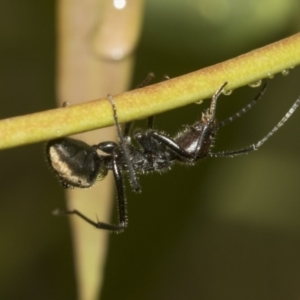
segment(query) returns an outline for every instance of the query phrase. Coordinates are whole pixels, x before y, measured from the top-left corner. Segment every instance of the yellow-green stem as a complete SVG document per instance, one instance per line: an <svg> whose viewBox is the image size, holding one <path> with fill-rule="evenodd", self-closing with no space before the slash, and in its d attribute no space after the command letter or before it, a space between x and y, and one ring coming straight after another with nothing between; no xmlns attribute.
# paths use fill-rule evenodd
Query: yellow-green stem
<svg viewBox="0 0 300 300"><path fill-rule="evenodd" d="M292 68L300 63L300 33L237 57L215 65L172 79L140 89L131 91L115 96L116 105L120 122L124 122L149 116L189 104L202 99L209 98L225 81L229 82L227 89L231 90L277 73L287 69ZM82 104L42 112L19 117L11 118L0 121L0 149L47 140L59 137L113 125L112 109L106 98L102 98Z"/></svg>

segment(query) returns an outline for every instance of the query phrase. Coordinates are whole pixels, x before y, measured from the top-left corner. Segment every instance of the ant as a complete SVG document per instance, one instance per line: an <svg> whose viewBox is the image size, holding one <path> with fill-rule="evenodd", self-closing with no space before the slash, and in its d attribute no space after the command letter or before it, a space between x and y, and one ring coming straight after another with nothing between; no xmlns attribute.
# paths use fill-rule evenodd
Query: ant
<svg viewBox="0 0 300 300"><path fill-rule="evenodd" d="M130 130L133 122L126 123L123 133L118 120L116 106L112 95L106 96L112 107L114 120L119 142L107 141L91 146L80 140L66 137L49 141L47 145L47 159L64 188L87 188L93 185L96 181L104 179L110 169L113 173L117 192L119 224L115 225L92 220L76 210L54 210L55 215L75 214L96 228L107 230L118 233L124 231L127 225L126 201L122 174L125 170L128 174L131 187L137 192L141 190L137 174L141 174L155 171L160 172L170 169L174 162L178 161L185 164L194 165L196 161L208 157L232 157L254 151L260 147L285 123L300 105L300 96L281 120L268 134L256 143L244 148L233 151L213 152L211 150L215 137L219 129L232 122L253 107L266 91L267 83L263 85L257 96L246 106L232 116L219 123L216 119L217 100L227 84L226 81L214 94L209 108L202 112L201 119L189 126L172 138L164 133L153 128L153 115L148 118L146 131L134 131L133 138L138 142L139 147L134 146L131 141ZM144 87L154 76L151 72L139 87ZM98 154L100 150L105 154Z"/></svg>

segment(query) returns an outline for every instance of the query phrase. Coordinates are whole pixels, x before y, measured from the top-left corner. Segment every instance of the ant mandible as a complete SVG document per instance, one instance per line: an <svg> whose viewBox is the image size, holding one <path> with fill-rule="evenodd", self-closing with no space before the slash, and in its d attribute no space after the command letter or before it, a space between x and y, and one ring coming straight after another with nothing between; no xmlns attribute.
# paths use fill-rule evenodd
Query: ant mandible
<svg viewBox="0 0 300 300"><path fill-rule="evenodd" d="M178 161L192 166L197 160L207 157L231 157L252 152L260 147L284 124L300 105L300 96L281 120L268 134L256 143L244 148L233 151L211 152L212 145L218 130L248 111L262 96L266 89L267 83L265 83L256 97L246 106L232 116L222 122L218 123L215 116L218 98L227 84L226 81L213 96L210 107L203 112L200 120L189 126L172 138L164 133L153 128L153 116L148 118L146 131L136 131L133 135L140 147L134 146L131 141L130 130L133 122L126 123L123 132L118 121L117 110L112 94L107 96L112 108L114 120L119 142L107 141L91 146L82 141L67 137L54 139L48 142L46 151L48 162L65 188L87 188L93 185L96 181L104 179L110 169L113 173L117 192L119 224L115 225L92 220L76 210L54 210L54 215L64 215L73 214L78 216L96 228L117 232L121 232L127 227L126 197L124 193L123 172L128 172L130 184L134 191L138 192L141 190L139 180L137 175L149 172L160 172L170 169L174 162ZM139 87L145 86L154 76L151 72ZM98 154L100 150L105 154Z"/></svg>

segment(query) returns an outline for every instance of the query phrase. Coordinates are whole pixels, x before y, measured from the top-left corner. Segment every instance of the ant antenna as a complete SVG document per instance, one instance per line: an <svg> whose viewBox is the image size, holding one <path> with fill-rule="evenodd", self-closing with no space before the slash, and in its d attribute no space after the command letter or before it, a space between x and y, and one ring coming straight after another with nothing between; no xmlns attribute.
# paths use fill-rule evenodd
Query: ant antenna
<svg viewBox="0 0 300 300"><path fill-rule="evenodd" d="M287 121L300 105L300 96L299 96L287 113L284 116L278 123L268 134L255 144L252 144L251 146L238 150L232 151L228 151L213 153L209 153L209 156L214 157L231 157L251 152L256 150L264 144L279 128L283 126L286 121Z"/></svg>
<svg viewBox="0 0 300 300"><path fill-rule="evenodd" d="M268 82L267 80L262 87L260 91L253 100L244 107L239 111L233 115L219 123L218 125L218 129L219 128L223 127L230 123L234 121L238 118L240 117L247 112L261 99L267 88Z"/></svg>
<svg viewBox="0 0 300 300"><path fill-rule="evenodd" d="M260 140L257 144L253 145L253 149L256 150L261 146L285 123L291 116L299 106L300 104L300 96L299 96L293 105L285 115L278 123L264 138Z"/></svg>

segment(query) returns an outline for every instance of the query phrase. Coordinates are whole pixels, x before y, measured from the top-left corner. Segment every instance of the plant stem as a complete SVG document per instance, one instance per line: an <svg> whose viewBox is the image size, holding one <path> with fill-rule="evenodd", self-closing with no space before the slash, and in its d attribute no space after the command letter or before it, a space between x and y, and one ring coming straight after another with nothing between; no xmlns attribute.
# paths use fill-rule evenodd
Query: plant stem
<svg viewBox="0 0 300 300"><path fill-rule="evenodd" d="M134 90L115 96L116 105L120 122L125 122L146 117L189 104L202 99L208 98L226 81L230 82L226 88L230 90L241 86L255 82L266 77L271 77L277 73L294 67L300 63L300 33L224 62L175 78L140 89ZM53 110L2 120L0 124L0 149L8 148L21 145L42 141L108 126L113 125L112 109L105 97L94 101Z"/></svg>

